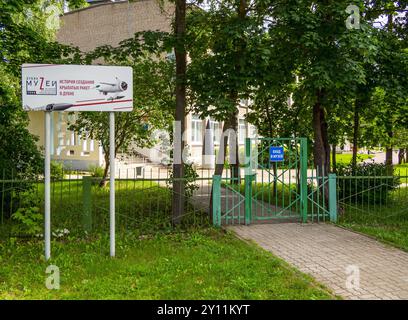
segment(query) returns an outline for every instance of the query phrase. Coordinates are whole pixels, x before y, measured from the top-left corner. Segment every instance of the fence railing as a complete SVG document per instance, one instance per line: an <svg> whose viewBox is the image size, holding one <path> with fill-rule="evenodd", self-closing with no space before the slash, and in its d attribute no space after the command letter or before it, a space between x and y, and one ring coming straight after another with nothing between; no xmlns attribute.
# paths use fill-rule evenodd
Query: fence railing
<svg viewBox="0 0 408 320"><path fill-rule="evenodd" d="M135 230L142 232L152 232L172 228L172 208L173 182L176 180L172 177L170 168L156 167L150 167L143 170L130 169L117 171L115 184L116 194L116 226L118 231ZM92 177L87 173L78 171L62 172L51 180L51 222L53 230L67 230L71 233L90 233L109 229L109 182L105 187L100 186L102 178L98 177ZM27 225L35 224L40 226L40 234L42 224L41 220L44 210L44 181L40 175L35 179L22 179L16 174L7 179L0 180L0 234L11 236L25 236L32 231L24 227L24 220ZM182 179L186 187L184 195L185 200L185 210L180 217L182 226L200 226L209 223L210 200L213 170L201 169L196 171L196 175ZM26 219L36 217L36 221L30 221Z"/></svg>
<svg viewBox="0 0 408 320"><path fill-rule="evenodd" d="M317 222L336 221L337 215L341 221L350 221L354 219L386 219L393 216L399 219L408 219L408 170L392 176L383 175L359 176L337 176L332 175L321 177L312 175L308 177L307 220ZM299 194L295 192L296 185L286 183L274 185L270 183L261 186L252 179L246 178L242 168L241 179L232 178L229 170L225 169L223 177L215 177L212 169L198 169L195 175L182 179L186 185L185 200L185 212L181 215L182 225L191 226L207 225L213 219L214 224L219 226L227 220L231 223L246 224L255 222L247 212L257 210L252 202L257 201L259 207L264 204L279 213L290 200L294 200ZM116 174L116 224L119 231L136 230L143 232L152 232L172 228L172 185L174 181L169 168L157 167L118 170ZM51 185L51 219L53 231L66 229L73 233L90 233L109 229L109 185L100 188L101 178L89 176L89 172L69 171L53 177ZM40 225L40 229L36 232L41 234L41 219L43 212L44 185L42 176L24 178L15 172L8 175L4 173L0 183L0 234L13 235L17 236L32 232L29 228L30 224ZM266 193L274 188L282 193L273 197L256 196L255 189ZM295 205L291 212L300 215L300 208ZM287 193L281 194L287 189Z"/></svg>

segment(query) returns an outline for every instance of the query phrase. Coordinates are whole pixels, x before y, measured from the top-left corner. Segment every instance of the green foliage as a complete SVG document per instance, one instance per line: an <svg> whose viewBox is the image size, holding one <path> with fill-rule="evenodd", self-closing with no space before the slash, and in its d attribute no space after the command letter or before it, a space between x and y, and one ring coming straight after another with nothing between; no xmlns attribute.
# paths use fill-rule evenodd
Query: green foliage
<svg viewBox="0 0 408 320"><path fill-rule="evenodd" d="M81 55L78 49L64 46L54 42L56 30L50 27L48 19L51 13L46 10L52 5L61 5L56 1L32 0L15 0L11 1L1 0L0 5L0 177L11 180L20 179L18 193L30 188L32 180L37 179L43 172L43 158L36 145L37 137L33 136L27 129L28 121L28 116L21 106L21 64L26 63L70 63L79 61ZM7 182L3 184L1 196L1 205L7 219L10 213L14 212L16 203L11 200L14 196L12 183Z"/></svg>
<svg viewBox="0 0 408 320"><path fill-rule="evenodd" d="M90 165L88 169L91 174L92 177L98 178L102 178L104 175L104 168L96 165Z"/></svg>
<svg viewBox="0 0 408 320"><path fill-rule="evenodd" d="M60 162L55 161L51 161L51 179L54 180L62 180L64 177L64 168L62 163Z"/></svg>
<svg viewBox="0 0 408 320"><path fill-rule="evenodd" d="M184 175L183 179L184 183L184 194L186 201L193 196L194 191L200 188L197 184L197 180L196 180L199 176L192 164L184 164ZM172 188L174 181L173 171L170 171L169 180L167 181L166 182L170 190Z"/></svg>
<svg viewBox="0 0 408 320"><path fill-rule="evenodd" d="M386 203L390 194L400 183L397 177L393 176L392 171L390 175L390 168L383 164L371 162L367 162L354 166L350 164L346 165L340 163L337 168L338 192L339 200L345 202L364 203L368 198L371 203L382 204Z"/></svg>
<svg viewBox="0 0 408 320"><path fill-rule="evenodd" d="M19 195L20 205L17 211L12 214L12 219L18 223L14 226L12 232L16 235L24 235L33 236L41 233L43 224L43 215L40 210L41 200L33 190L29 190L24 192Z"/></svg>

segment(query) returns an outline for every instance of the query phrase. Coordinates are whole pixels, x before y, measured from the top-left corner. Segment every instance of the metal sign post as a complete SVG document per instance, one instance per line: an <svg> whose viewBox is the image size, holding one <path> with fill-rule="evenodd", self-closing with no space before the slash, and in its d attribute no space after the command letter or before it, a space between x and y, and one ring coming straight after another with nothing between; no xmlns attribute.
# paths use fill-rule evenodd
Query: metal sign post
<svg viewBox="0 0 408 320"><path fill-rule="evenodd" d="M114 112L109 112L109 136L110 142L109 140L110 166L110 223L110 256L113 257L115 256L115 117Z"/></svg>
<svg viewBox="0 0 408 320"><path fill-rule="evenodd" d="M50 241L51 237L50 214L50 189L51 183L50 178L51 174L50 170L51 158L50 156L51 152L51 112L47 111L45 113L45 155L44 178L45 205L44 229L45 255L45 259L49 261L51 254L51 246Z"/></svg>

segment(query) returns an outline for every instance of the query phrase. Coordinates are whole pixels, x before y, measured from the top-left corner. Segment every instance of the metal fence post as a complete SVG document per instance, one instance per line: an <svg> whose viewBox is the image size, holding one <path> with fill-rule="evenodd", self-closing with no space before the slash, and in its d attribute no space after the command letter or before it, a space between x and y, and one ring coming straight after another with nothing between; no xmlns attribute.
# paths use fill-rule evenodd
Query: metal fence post
<svg viewBox="0 0 408 320"><path fill-rule="evenodd" d="M248 225L251 223L252 217L252 170L251 163L251 142L250 138L246 138L245 143L245 224Z"/></svg>
<svg viewBox="0 0 408 320"><path fill-rule="evenodd" d="M217 175L214 175L212 181L212 185L213 195L212 199L213 201L212 206L213 210L212 215L213 213L213 225L217 227L221 227L221 176Z"/></svg>
<svg viewBox="0 0 408 320"><path fill-rule="evenodd" d="M301 210L302 222L305 223L307 222L307 206L308 202L307 185L307 169L308 159L307 142L307 138L300 138L300 154L301 158L300 167L300 194Z"/></svg>
<svg viewBox="0 0 408 320"><path fill-rule="evenodd" d="M337 179L336 174L329 174L329 209L330 221L333 222L337 222Z"/></svg>
<svg viewBox="0 0 408 320"><path fill-rule="evenodd" d="M248 225L251 223L252 217L252 175L246 175L245 178L245 224Z"/></svg>
<svg viewBox="0 0 408 320"><path fill-rule="evenodd" d="M82 223L84 231L89 232L93 231L92 230L92 196L91 192L92 184L92 177L86 176L85 175L82 179L82 186L83 204Z"/></svg>

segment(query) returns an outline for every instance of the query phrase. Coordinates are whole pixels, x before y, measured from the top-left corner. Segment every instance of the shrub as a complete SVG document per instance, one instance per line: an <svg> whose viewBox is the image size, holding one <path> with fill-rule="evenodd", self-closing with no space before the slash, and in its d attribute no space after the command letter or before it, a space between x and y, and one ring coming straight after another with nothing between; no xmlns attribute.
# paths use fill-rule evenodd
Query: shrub
<svg viewBox="0 0 408 320"><path fill-rule="evenodd" d="M379 163L369 162L367 163L362 163L355 166L340 164L337 166L338 188L339 200L347 202L353 202L362 204L368 201L371 203L382 204L386 203L388 196L399 184L399 179L393 175L393 174L386 165Z"/></svg>
<svg viewBox="0 0 408 320"><path fill-rule="evenodd" d="M42 232L43 215L40 210L41 200L36 193L29 190L20 194L20 206L17 211L12 214L12 219L18 223L12 229L13 233L20 235L26 235L33 236L38 234Z"/></svg>
<svg viewBox="0 0 408 320"><path fill-rule="evenodd" d="M193 165L188 164L184 164L184 180L183 178L185 185L185 195L186 199L188 199L193 195L194 191L198 189L199 187L196 182L198 175L193 166ZM166 183L169 189L172 189L174 178L173 171L171 170L170 174L169 179Z"/></svg>
<svg viewBox="0 0 408 320"><path fill-rule="evenodd" d="M64 171L63 164L59 162L53 161L51 161L51 179L54 180L62 180L64 177Z"/></svg>
<svg viewBox="0 0 408 320"><path fill-rule="evenodd" d="M104 168L100 166L92 165L90 165L89 168L89 172L90 172L92 177L98 178L102 178L104 175Z"/></svg>

